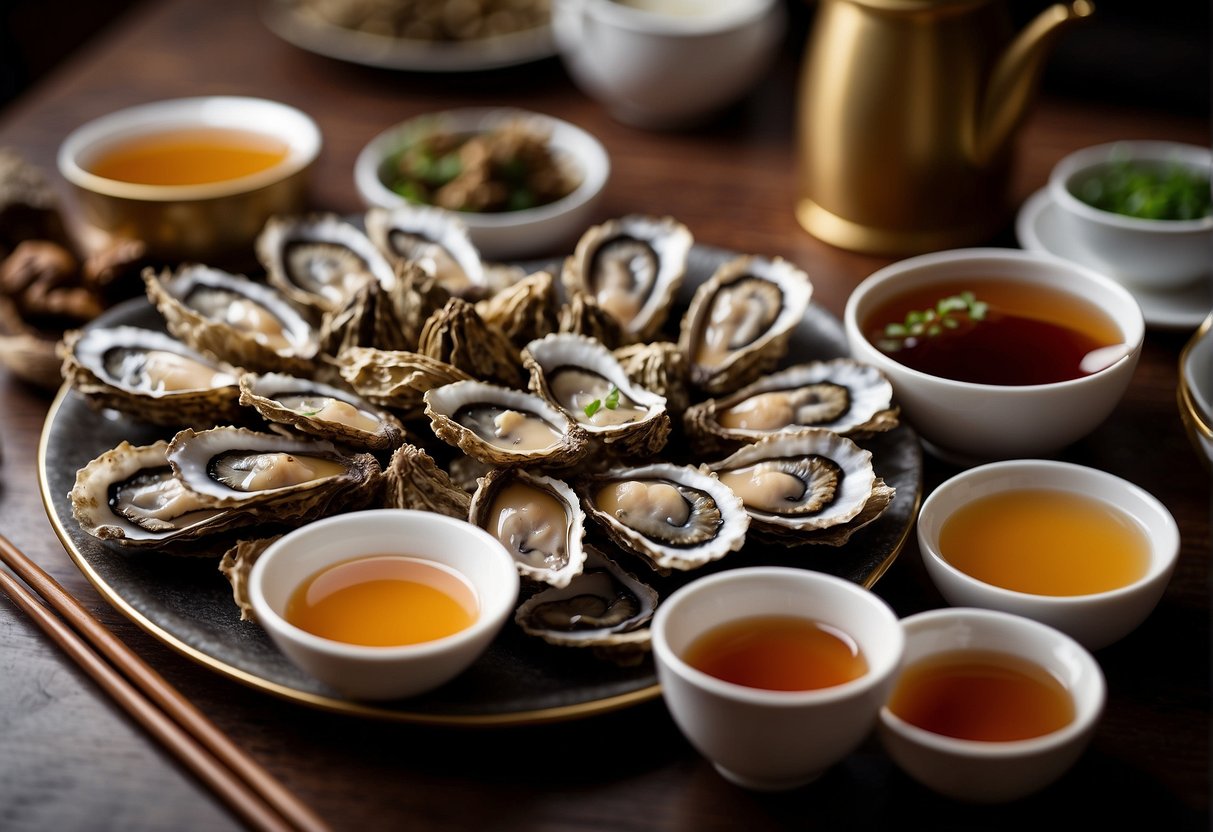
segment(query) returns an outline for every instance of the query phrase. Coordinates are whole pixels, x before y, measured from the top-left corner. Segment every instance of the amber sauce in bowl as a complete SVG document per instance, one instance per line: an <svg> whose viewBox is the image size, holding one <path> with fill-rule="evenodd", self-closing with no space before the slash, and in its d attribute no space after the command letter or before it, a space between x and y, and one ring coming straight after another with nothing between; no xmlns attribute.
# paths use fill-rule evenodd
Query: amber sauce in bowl
<svg viewBox="0 0 1213 832"><path fill-rule="evenodd" d="M136 136L106 150L88 164L87 169L98 177L136 184L163 186L199 185L238 179L267 170L284 161L290 151L287 143L272 136L252 131L227 128L193 128Z"/></svg>

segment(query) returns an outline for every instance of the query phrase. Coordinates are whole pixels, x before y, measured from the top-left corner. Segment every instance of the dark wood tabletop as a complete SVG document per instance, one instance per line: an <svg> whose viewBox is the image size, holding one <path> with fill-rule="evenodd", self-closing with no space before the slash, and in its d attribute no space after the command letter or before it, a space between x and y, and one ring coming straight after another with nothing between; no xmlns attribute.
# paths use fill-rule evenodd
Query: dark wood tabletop
<svg viewBox="0 0 1213 832"><path fill-rule="evenodd" d="M1182 429L1176 403L1177 358L1189 332L1151 329L1130 390L1106 423L1060 456L1128 478L1156 495L1174 514L1183 536L1179 565L1160 605L1138 631L1096 654L1108 680L1108 704L1093 742L1071 773L1039 795L998 808L966 806L935 797L896 769L873 739L809 787L773 796L746 792L726 783L681 737L660 700L559 724L484 729L427 727L325 713L247 688L173 652L107 605L66 555L45 517L37 476L37 444L51 396L0 371L0 528L253 755L339 829L665 830L817 828L1050 829L1066 818L1092 828L1122 828L1125 817L1142 815L1155 829L1209 828L1210 648L1210 484ZM415 114L461 106L514 104L573 121L602 139L614 165L599 219L631 212L675 215L705 244L790 258L812 275L816 301L838 316L852 287L889 259L844 252L813 239L794 220L793 100L798 47L795 29L769 81L715 122L694 131L648 132L622 125L572 86L557 59L501 71L456 76L382 70L337 62L296 48L271 34L247 0L170 0L139 5L0 114L0 146L13 146L49 173L63 136L90 118L143 101L199 94L248 94L285 101L313 115L325 137L310 196L315 207L340 212L361 211L351 169L360 147L383 128ZM0 830L217 830L239 827L235 818L119 711L11 604L0 601ZM1208 144L1206 119L1131 106L1100 104L1042 94L1019 135L1013 197L1019 203L1045 183L1050 166L1073 149L1119 138L1160 138ZM901 615L940 606L911 541L875 588ZM927 489L958 471L928 457L923 475ZM1010 224L991 244L1015 246Z"/></svg>

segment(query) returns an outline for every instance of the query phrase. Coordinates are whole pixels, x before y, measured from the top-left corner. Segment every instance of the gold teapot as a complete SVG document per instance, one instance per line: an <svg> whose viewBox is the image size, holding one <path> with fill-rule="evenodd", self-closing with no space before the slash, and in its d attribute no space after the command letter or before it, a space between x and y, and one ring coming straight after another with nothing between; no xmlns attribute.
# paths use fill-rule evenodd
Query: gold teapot
<svg viewBox="0 0 1213 832"><path fill-rule="evenodd" d="M1050 45L1059 31L1094 12L1090 0L1074 0L1047 8L1016 35L1007 10L999 0L820 0L806 47L798 96L798 148L801 167L797 217L803 227L818 238L843 248L870 253L904 255L980 242L997 232L1009 215L1008 185L1014 133L1030 105Z"/></svg>

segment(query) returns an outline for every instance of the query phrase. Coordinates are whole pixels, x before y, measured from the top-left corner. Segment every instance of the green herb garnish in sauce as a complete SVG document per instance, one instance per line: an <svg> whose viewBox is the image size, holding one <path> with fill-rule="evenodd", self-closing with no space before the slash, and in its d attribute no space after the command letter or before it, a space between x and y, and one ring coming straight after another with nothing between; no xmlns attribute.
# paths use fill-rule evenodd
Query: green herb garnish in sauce
<svg viewBox="0 0 1213 832"><path fill-rule="evenodd" d="M884 328L881 339L877 345L883 352L890 353L898 351L908 342L925 337L935 337L949 330L956 330L964 323L975 323L984 320L988 312L988 304L977 299L972 291L963 291L958 294L940 299L933 308L908 312L903 322L888 323Z"/></svg>
<svg viewBox="0 0 1213 832"><path fill-rule="evenodd" d="M584 407L584 411L587 417L593 417L604 405L609 410L613 410L617 408L619 404L620 392L619 388L612 384L604 400L600 399L595 399Z"/></svg>

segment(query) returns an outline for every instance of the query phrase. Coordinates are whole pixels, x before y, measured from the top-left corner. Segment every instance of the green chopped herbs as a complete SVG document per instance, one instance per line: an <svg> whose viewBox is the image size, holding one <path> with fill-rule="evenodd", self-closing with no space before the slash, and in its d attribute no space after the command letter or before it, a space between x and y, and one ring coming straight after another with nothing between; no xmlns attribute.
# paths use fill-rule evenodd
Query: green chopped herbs
<svg viewBox="0 0 1213 832"><path fill-rule="evenodd" d="M584 407L584 411L587 417L593 417L604 405L609 411L618 408L620 396L620 391L618 387L612 384L607 393L605 400L601 399L595 399Z"/></svg>
<svg viewBox="0 0 1213 832"><path fill-rule="evenodd" d="M883 352L890 353L898 351L911 342L924 337L935 337L949 330L959 329L963 323L975 323L986 319L989 304L978 300L972 291L963 291L958 294L939 299L934 308L907 313L904 322L895 322L887 324L877 345Z"/></svg>
<svg viewBox="0 0 1213 832"><path fill-rule="evenodd" d="M1110 164L1100 174L1081 181L1074 189L1074 195L1084 202L1102 210L1143 219L1182 220L1200 219L1213 213L1213 196L1208 175L1175 163L1167 164L1134 162L1120 159Z"/></svg>

